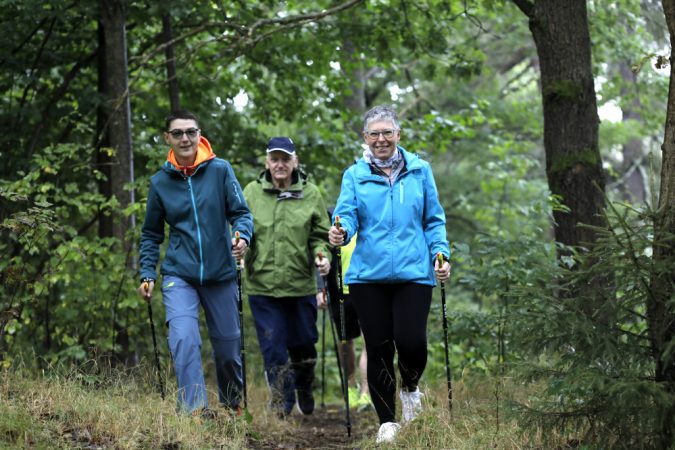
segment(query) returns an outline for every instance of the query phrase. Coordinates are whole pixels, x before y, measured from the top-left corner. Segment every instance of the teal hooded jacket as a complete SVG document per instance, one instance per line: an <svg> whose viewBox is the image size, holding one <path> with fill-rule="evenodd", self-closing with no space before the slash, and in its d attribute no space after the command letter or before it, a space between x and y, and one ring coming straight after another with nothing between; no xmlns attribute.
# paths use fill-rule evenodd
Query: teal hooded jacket
<svg viewBox="0 0 675 450"><path fill-rule="evenodd" d="M250 243L253 235L253 220L239 183L229 162L215 157L207 140L202 137L198 149L198 164L193 167L189 176L179 170L168 159L151 179L140 243L140 277L156 279L156 268L160 255L160 248L165 236L165 223L169 225L169 244L160 270L162 275L172 275L199 285L236 279L236 263L231 251L231 242L233 231L239 231L242 238Z"/></svg>
<svg viewBox="0 0 675 450"><path fill-rule="evenodd" d="M447 259L450 255L450 248L446 238L445 215L438 198L438 194L430 165L417 156L398 147L405 160L405 166L392 185L380 175L362 158L349 168L344 174L340 193L333 215L339 217L346 234L346 243L357 233L356 246L344 279L344 284L371 283L394 283L411 282L435 286L436 282L433 267L434 256L440 251Z"/></svg>

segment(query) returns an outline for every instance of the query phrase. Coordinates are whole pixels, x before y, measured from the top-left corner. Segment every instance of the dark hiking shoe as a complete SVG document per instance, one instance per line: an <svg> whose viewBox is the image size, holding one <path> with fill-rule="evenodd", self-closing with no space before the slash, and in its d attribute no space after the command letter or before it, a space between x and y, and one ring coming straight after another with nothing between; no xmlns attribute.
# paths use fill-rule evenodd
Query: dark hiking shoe
<svg viewBox="0 0 675 450"><path fill-rule="evenodd" d="M298 408L303 415L309 415L313 413L315 405L313 394L311 390L303 390L297 389L297 402Z"/></svg>
<svg viewBox="0 0 675 450"><path fill-rule="evenodd" d="M191 413L192 417L197 421L201 423L217 420L218 416L217 412L211 409L207 408L200 408L195 410Z"/></svg>

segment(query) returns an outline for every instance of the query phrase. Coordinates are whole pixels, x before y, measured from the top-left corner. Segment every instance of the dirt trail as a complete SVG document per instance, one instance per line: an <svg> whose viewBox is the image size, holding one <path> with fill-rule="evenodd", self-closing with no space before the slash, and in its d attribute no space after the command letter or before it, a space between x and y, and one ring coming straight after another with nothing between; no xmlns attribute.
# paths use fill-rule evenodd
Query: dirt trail
<svg viewBox="0 0 675 450"><path fill-rule="evenodd" d="M308 416L303 416L294 413L291 417L287 419L289 423L285 433L265 436L260 439L249 439L248 448L254 450L287 449L355 449L359 448L357 443L364 438L375 438L377 431L377 417L373 409L361 412L351 409L351 437L348 438L345 417L344 408L327 404L325 408L317 408L313 414Z"/></svg>

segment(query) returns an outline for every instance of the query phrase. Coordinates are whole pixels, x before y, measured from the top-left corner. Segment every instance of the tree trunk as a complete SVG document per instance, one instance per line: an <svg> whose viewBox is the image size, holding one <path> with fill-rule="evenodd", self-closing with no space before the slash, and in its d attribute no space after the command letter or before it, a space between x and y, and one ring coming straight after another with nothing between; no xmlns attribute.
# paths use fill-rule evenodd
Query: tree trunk
<svg viewBox="0 0 675 450"><path fill-rule="evenodd" d="M168 43L165 52L168 90L170 103L170 108L172 112L180 109L180 103L179 88L177 76L176 64L174 47L173 43L170 43L173 37L170 15L168 12L162 13L163 37L162 42Z"/></svg>
<svg viewBox="0 0 675 450"><path fill-rule="evenodd" d="M542 96L544 117L544 142L546 157L546 169L549 187L553 194L559 195L569 211L554 211L556 241L571 246L591 246L596 240L596 232L578 225L583 224L598 226L606 225L603 216L605 183L598 143L598 132L599 122L591 61L591 48L585 0L539 0L533 3L525 0L513 0L529 18L529 26L535 42L540 63Z"/></svg>
<svg viewBox="0 0 675 450"><path fill-rule="evenodd" d="M131 135L130 106L128 92L128 70L125 26L126 12L126 4L124 0L100 0L101 18L104 29L104 33L106 60L106 102L108 117L107 128L111 147L115 152L111 166L112 195L116 197L120 205L119 212L133 202L133 190L129 191L125 190L124 185L134 181L133 170L133 156L131 142ZM125 219L123 214L119 213L114 216L113 229L113 235L124 242L126 232L132 224L132 220Z"/></svg>
<svg viewBox="0 0 675 450"><path fill-rule="evenodd" d="M633 138L623 146L623 161L621 173L624 183L619 187L623 194L624 200L643 203L647 199L646 182L643 169L642 160L644 156L644 148L643 141L638 138ZM620 95L624 98L629 97L634 97L630 104L622 108L624 122L630 120L638 122L642 122L642 118L639 113L640 102L636 90L636 78L630 67L629 62L623 61L619 63L619 68L623 82Z"/></svg>
<svg viewBox="0 0 675 450"><path fill-rule="evenodd" d="M350 94L344 97L344 103L347 109L358 119L351 123L350 127L355 134L358 141L361 137L362 123L360 119L363 114L366 110L366 78L364 64L359 58L353 42L351 38L345 37L343 41L342 63L345 75L350 81Z"/></svg>
<svg viewBox="0 0 675 450"><path fill-rule="evenodd" d="M108 120L107 129L110 145L114 152L110 168L111 194L117 199L119 206L113 217L113 234L122 244L124 253L129 254L133 244L133 236L127 236L127 231L135 227L135 216L128 218L122 213L134 200L134 191L125 189L125 184L130 184L134 182L133 159L131 140L131 118L128 90L128 73L125 23L126 17L126 4L124 0L100 0L99 4L104 33L106 60L105 72L106 82L105 94ZM116 344L121 345L118 354L123 361L128 362L132 360L126 329L120 329L117 334ZM113 311L117 307L113 303Z"/></svg>
<svg viewBox="0 0 675 450"><path fill-rule="evenodd" d="M674 298L675 268L675 189L675 70L673 66L672 48L675 43L675 0L661 0L669 32L671 45L669 90L662 156L661 181L658 206L655 221L655 242L662 245L654 245L653 255L655 267L669 269L653 271L651 283L652 295L647 306L651 340L656 360L656 381L664 384L671 395L675 395L675 356L671 347L675 341L675 303ZM662 422L661 433L661 448L672 448L675 444L675 405L671 405Z"/></svg>
<svg viewBox="0 0 675 450"><path fill-rule="evenodd" d="M110 147L107 129L108 116L105 105L100 105L97 110L96 134L94 138L94 146L96 149L96 159L95 164L96 168L104 174L105 178L99 181L99 191L107 200L112 196L111 165L111 158L106 149ZM108 83L106 69L106 64L105 37L102 23L99 20L98 35L98 44L99 46L97 68L98 78L98 91L103 99L105 96ZM112 216L101 211L98 213L98 223L99 227L98 234L101 238L113 236L113 221Z"/></svg>

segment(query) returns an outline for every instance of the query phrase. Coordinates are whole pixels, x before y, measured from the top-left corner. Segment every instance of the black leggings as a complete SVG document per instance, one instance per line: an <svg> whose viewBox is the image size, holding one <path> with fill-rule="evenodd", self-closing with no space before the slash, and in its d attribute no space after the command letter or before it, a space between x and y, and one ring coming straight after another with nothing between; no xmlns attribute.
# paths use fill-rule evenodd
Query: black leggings
<svg viewBox="0 0 675 450"><path fill-rule="evenodd" d="M400 284L350 284L350 293L364 337L368 356L368 366L367 375L370 392L380 423L395 422L395 408L396 376L394 370L394 354L398 350L398 366L403 389L414 391L425 368L427 360L426 329L432 294L432 286L412 283Z"/></svg>

